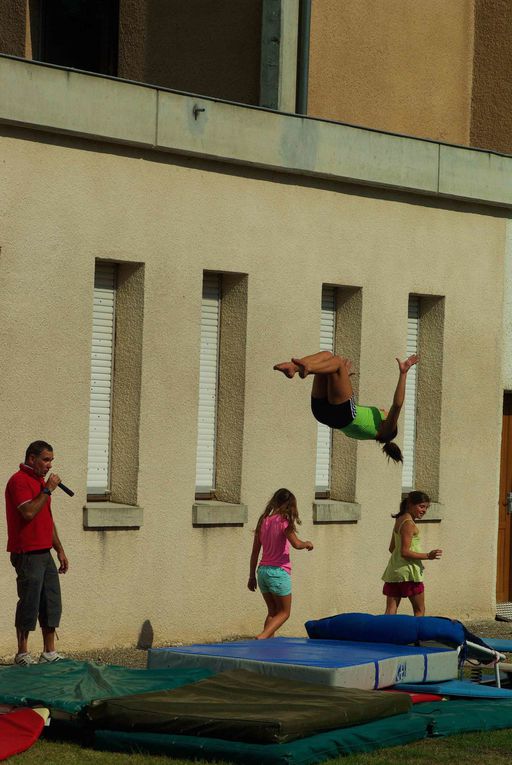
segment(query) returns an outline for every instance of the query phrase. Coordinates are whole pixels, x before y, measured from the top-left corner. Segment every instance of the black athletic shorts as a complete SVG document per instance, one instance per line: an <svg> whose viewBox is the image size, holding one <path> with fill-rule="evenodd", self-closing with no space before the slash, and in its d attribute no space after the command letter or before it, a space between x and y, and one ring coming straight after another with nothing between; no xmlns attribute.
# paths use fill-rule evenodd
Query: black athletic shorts
<svg viewBox="0 0 512 765"><path fill-rule="evenodd" d="M348 425L354 420L356 413L354 397L340 404L332 404L328 402L327 398L317 398L311 397L311 409L314 416L317 421L331 428L340 429Z"/></svg>
<svg viewBox="0 0 512 765"><path fill-rule="evenodd" d="M59 576L54 560L49 549L24 553L11 553L10 560L16 571L17 579L18 602L16 607L15 626L22 631L34 631L39 617L40 626L54 628L59 626L62 609Z"/></svg>

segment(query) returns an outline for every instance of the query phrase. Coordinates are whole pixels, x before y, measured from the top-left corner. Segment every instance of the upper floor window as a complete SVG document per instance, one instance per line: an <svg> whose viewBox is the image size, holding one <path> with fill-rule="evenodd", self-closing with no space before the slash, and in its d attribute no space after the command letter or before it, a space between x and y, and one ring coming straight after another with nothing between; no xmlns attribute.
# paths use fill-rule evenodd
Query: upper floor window
<svg viewBox="0 0 512 765"><path fill-rule="evenodd" d="M117 76L119 9L119 0L40 0L40 48L38 58L44 62L77 69Z"/></svg>

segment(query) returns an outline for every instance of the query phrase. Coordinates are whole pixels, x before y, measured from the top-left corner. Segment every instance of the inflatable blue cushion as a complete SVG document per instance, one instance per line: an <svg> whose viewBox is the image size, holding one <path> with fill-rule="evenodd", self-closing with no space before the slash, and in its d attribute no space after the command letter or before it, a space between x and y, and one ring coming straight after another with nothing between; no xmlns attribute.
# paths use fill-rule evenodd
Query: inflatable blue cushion
<svg viewBox="0 0 512 765"><path fill-rule="evenodd" d="M464 628L460 622L440 617L417 617L405 615L374 615L363 613L346 613L317 620L309 620L305 625L308 636L313 639L342 640L360 642L371 642L404 645L423 641L434 641L456 646L462 645L465 641Z"/></svg>

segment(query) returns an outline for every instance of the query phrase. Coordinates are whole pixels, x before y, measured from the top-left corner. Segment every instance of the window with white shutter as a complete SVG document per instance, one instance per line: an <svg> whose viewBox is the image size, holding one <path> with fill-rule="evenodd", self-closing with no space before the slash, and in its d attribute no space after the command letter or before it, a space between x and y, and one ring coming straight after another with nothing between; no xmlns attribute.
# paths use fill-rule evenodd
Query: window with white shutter
<svg viewBox="0 0 512 765"><path fill-rule="evenodd" d="M204 273L201 309L199 390L198 432L196 474L196 494L210 494L215 488L215 461L217 418L220 319L221 275L212 273Z"/></svg>
<svg viewBox="0 0 512 765"><path fill-rule="evenodd" d="M414 489L415 477L415 454L417 399L417 366L415 365L408 371L407 378L403 417L403 426L404 430L403 445L402 491L406 492ZM420 298L413 295L409 297L408 312L406 357L418 353L419 318Z"/></svg>
<svg viewBox="0 0 512 765"><path fill-rule="evenodd" d="M97 262L95 271L93 301L93 328L91 362L91 387L87 486L88 495L107 495L110 490L110 456L111 434L112 396L115 330L116 265L111 263L101 263Z"/></svg>
<svg viewBox="0 0 512 765"><path fill-rule="evenodd" d="M317 433L316 482L316 494L322 494L328 492L330 488L331 460L332 446L332 432L330 428L318 422ZM336 306L335 287L324 285L322 289L320 329L320 350L334 351Z"/></svg>

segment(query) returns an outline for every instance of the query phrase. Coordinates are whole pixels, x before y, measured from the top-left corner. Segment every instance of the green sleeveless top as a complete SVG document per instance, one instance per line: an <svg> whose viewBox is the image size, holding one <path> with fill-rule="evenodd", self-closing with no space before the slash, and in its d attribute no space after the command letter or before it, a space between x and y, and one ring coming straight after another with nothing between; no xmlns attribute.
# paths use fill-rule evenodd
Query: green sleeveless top
<svg viewBox="0 0 512 765"><path fill-rule="evenodd" d="M382 580L386 582L403 582L407 581L418 582L422 582L424 567L421 559L414 559L406 560L401 555L401 536L399 532L393 531L394 543L394 549L392 553L387 566L382 576ZM415 533L412 538L410 549L414 552L420 552L419 533ZM406 522L412 522L407 519L403 521L399 528Z"/></svg>
<svg viewBox="0 0 512 765"><path fill-rule="evenodd" d="M375 407L361 406L356 404L356 415L353 421L348 425L339 429L346 435L351 438L359 440L375 440L379 426L385 418L383 412Z"/></svg>

